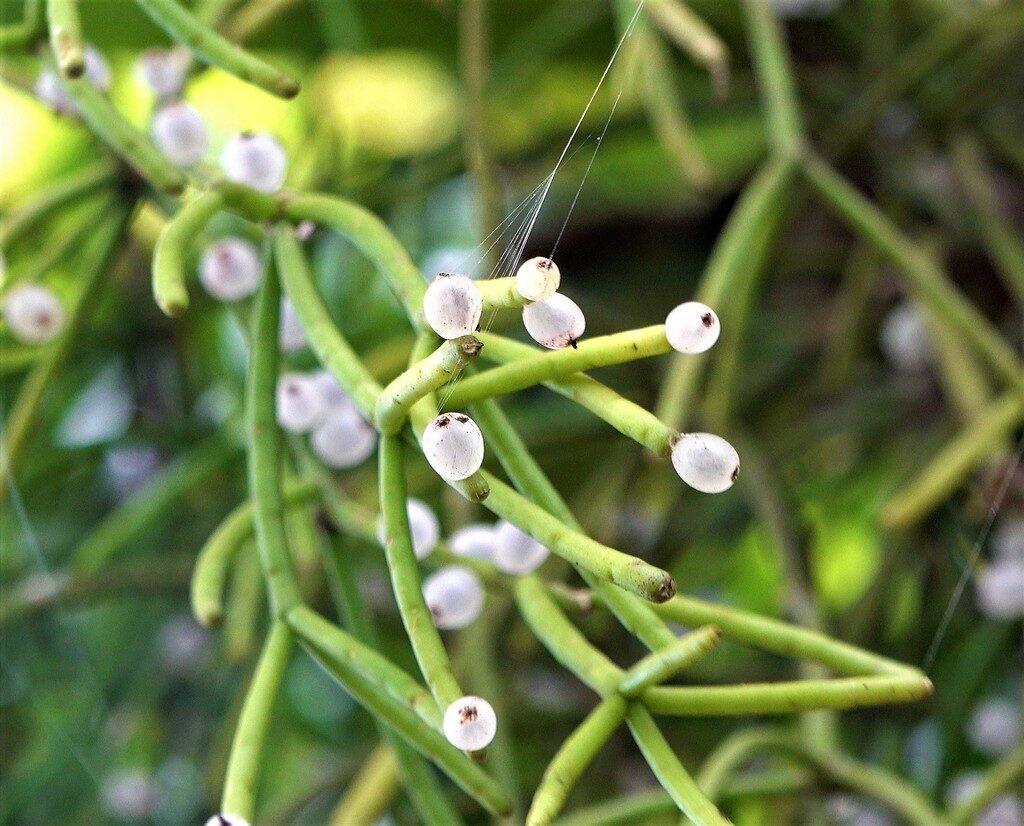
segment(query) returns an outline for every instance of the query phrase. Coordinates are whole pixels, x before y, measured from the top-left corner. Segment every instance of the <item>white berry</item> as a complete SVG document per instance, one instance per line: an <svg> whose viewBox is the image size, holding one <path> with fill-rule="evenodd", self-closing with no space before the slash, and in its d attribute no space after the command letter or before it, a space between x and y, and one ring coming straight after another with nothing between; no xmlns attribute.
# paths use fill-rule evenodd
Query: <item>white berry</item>
<svg viewBox="0 0 1024 826"><path fill-rule="evenodd" d="M407 513L414 554L417 559L424 559L432 553L440 538L440 525L437 517L433 510L425 503L413 497L409 497L407 501ZM383 545L386 539L386 528L382 516L378 519L377 528L377 539Z"/></svg>
<svg viewBox="0 0 1024 826"><path fill-rule="evenodd" d="M697 490L706 493L720 493L731 487L738 477L740 466L739 457L733 446L719 436L706 433L681 434L672 448L671 459L674 469L683 481Z"/></svg>
<svg viewBox="0 0 1024 826"><path fill-rule="evenodd" d="M205 826L250 826L249 821L238 815L227 813L220 813L211 817L206 821Z"/></svg>
<svg viewBox="0 0 1024 826"><path fill-rule="evenodd" d="M686 302L674 308L668 315L665 322L666 336L671 346L680 353L693 354L705 352L715 344L719 337L721 329L719 319L713 310L706 305L698 302Z"/></svg>
<svg viewBox="0 0 1024 826"><path fill-rule="evenodd" d="M505 520L500 520L494 528L495 535L492 561L499 570L510 575L525 575L531 573L543 563L549 555L549 549L531 536Z"/></svg>
<svg viewBox="0 0 1024 826"><path fill-rule="evenodd" d="M181 166L192 166L202 160L207 148L207 130L206 125L198 111L188 104L178 102L165 105L154 115L151 129L154 140L160 150L175 164Z"/></svg>
<svg viewBox="0 0 1024 826"><path fill-rule="evenodd" d="M424 315L431 328L441 337L450 340L473 333L479 326L482 310L482 297L476 284L466 276L449 273L439 273L430 284L425 292L423 305Z"/></svg>
<svg viewBox="0 0 1024 826"><path fill-rule="evenodd" d="M494 526L483 523L475 523L463 527L454 532L448 539L449 546L454 553L460 556L488 559L492 558L496 540L496 536Z"/></svg>
<svg viewBox="0 0 1024 826"><path fill-rule="evenodd" d="M189 52L180 46L169 49L152 48L143 52L136 63L136 74L140 81L154 93L159 100L175 99L180 94L186 79L186 72L190 59Z"/></svg>
<svg viewBox="0 0 1024 826"><path fill-rule="evenodd" d="M585 318L579 306L565 295L555 293L546 299L526 305L522 314L523 322L530 336L537 342L550 349L560 349L573 344L583 335L585 328Z"/></svg>
<svg viewBox="0 0 1024 826"><path fill-rule="evenodd" d="M900 370L907 373L921 373L928 368L932 360L932 344L926 318L917 305L909 301L904 301L890 310L883 320L879 332L879 345L887 360Z"/></svg>
<svg viewBox="0 0 1024 826"><path fill-rule="evenodd" d="M968 720L966 733L968 740L975 749L990 757L1000 757L1014 748L1021 741L1022 727L1021 711L1015 702L1003 698L989 698L979 703L973 710Z"/></svg>
<svg viewBox="0 0 1024 826"><path fill-rule="evenodd" d="M519 267L515 276L516 291L524 298L533 302L545 299L553 295L558 289L560 282L560 271L556 264L550 259L542 257L535 257L525 262Z"/></svg>
<svg viewBox="0 0 1024 826"><path fill-rule="evenodd" d="M298 434L307 433L319 424L326 412L322 396L315 381L310 375L301 373L287 373L279 377L276 392L276 404L277 420L281 427L289 432Z"/></svg>
<svg viewBox="0 0 1024 826"><path fill-rule="evenodd" d="M246 185L265 193L274 193L283 185L287 164L287 159L283 148L276 138L267 133L245 132L230 139L223 149L221 157L221 165L228 179L234 182Z"/></svg>
<svg viewBox="0 0 1024 826"><path fill-rule="evenodd" d="M78 109L76 105L64 89L55 70L45 68L37 75L34 85L34 93L41 102L56 113L68 115L78 115Z"/></svg>
<svg viewBox="0 0 1024 826"><path fill-rule="evenodd" d="M486 700L473 696L465 696L454 702L445 710L442 727L446 737L455 747L468 751L478 751L486 747L492 740L496 732L497 725L496 716L492 707Z"/></svg>
<svg viewBox="0 0 1024 826"><path fill-rule="evenodd" d="M210 295L219 300L233 302L252 295L258 287L262 276L258 249L253 244L242 238L230 237L217 240L205 250L201 259L199 275L201 284Z"/></svg>
<svg viewBox="0 0 1024 826"><path fill-rule="evenodd" d="M377 432L353 408L342 405L332 408L312 433L310 442L314 453L327 466L336 469L346 469L358 466L368 459L375 450L377 442Z"/></svg>
<svg viewBox="0 0 1024 826"><path fill-rule="evenodd" d="M85 76L92 85L101 91L105 92L109 90L111 79L111 73L108 62L97 49L91 45L87 44L84 49L85 67Z"/></svg>
<svg viewBox="0 0 1024 826"><path fill-rule="evenodd" d="M994 530L991 541L991 545L995 556L1002 559L1016 559L1024 563L1024 518L1018 517L1010 517L1002 520Z"/></svg>
<svg viewBox="0 0 1024 826"><path fill-rule="evenodd" d="M325 369L314 371L311 375L323 400L325 407L331 409L341 407L354 411L355 406L350 397L331 372Z"/></svg>
<svg viewBox="0 0 1024 826"><path fill-rule="evenodd" d="M63 306L53 291L42 285L31 283L23 283L11 288L4 300L3 307L3 315L14 337L26 344L38 344L47 342L54 338L64 326L65 314Z"/></svg>
<svg viewBox="0 0 1024 826"><path fill-rule="evenodd" d="M445 413L438 416L427 425L422 435L422 446L424 454L432 468L445 480L454 481L465 479L480 469L484 456L484 445L482 433L472 419L462 413Z"/></svg>
<svg viewBox="0 0 1024 826"><path fill-rule="evenodd" d="M997 620L1011 620L1024 616L1024 559L1009 558L996 560L977 573L975 583L977 600L979 609L984 615Z"/></svg>
<svg viewBox="0 0 1024 826"><path fill-rule="evenodd" d="M484 605L484 591L479 579L473 571L461 565L451 565L440 568L423 580L423 597L436 626L443 630L452 630L466 627L478 617Z"/></svg>
<svg viewBox="0 0 1024 826"><path fill-rule="evenodd" d="M302 325L291 301L287 298L282 298L278 338L281 351L287 353L296 353L308 347L308 340Z"/></svg>

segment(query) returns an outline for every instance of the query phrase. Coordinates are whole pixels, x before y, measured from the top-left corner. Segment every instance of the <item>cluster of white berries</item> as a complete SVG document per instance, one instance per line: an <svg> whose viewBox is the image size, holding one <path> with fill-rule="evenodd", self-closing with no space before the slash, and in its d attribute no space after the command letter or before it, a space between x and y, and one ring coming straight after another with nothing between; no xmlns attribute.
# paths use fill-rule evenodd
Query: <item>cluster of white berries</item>
<svg viewBox="0 0 1024 826"><path fill-rule="evenodd" d="M65 90L56 70L45 67L36 78L34 89L37 98L56 113L71 116L77 116L80 110ZM84 78L102 93L109 90L111 79L110 68L104 57L91 45L87 44L84 49L85 69Z"/></svg>
<svg viewBox="0 0 1024 826"><path fill-rule="evenodd" d="M346 469L355 467L367 460L377 447L377 432L361 415L350 398L328 371L319 370L311 373L291 372L279 376L276 392L276 410L278 422L283 429L293 434L309 434L311 447L316 456L326 465L334 469Z"/></svg>
<svg viewBox="0 0 1024 826"><path fill-rule="evenodd" d="M210 295L219 300L227 302L235 302L252 295L258 288L262 276L259 253L255 245L245 239L237 237L226 237L216 241L206 248L202 256L199 267L199 276L201 284Z"/></svg>
<svg viewBox="0 0 1024 826"><path fill-rule="evenodd" d="M275 192L283 185L287 168L287 159L284 149L278 140L268 133L245 131L231 138L224 147L221 154L221 166L225 175L230 181L249 186L259 191L270 194Z"/></svg>
<svg viewBox="0 0 1024 826"><path fill-rule="evenodd" d="M452 703L445 711L442 724L443 732L448 740L456 747L468 751L481 751L492 741L497 729L497 721L493 707L484 699L474 696L465 696Z"/></svg>
<svg viewBox="0 0 1024 826"><path fill-rule="evenodd" d="M991 544L992 558L975 576L976 600L980 611L989 618L1002 621L1024 618L1024 518L1010 518L1002 521L993 532Z"/></svg>
<svg viewBox="0 0 1024 826"><path fill-rule="evenodd" d="M474 523L466 526L453 533L448 544L456 555L488 560L501 572L517 576L532 573L546 560L550 553L548 548L531 536L505 520L500 520L493 525Z"/></svg>
<svg viewBox="0 0 1024 826"><path fill-rule="evenodd" d="M62 303L53 291L42 285L34 283L24 283L13 286L7 293L3 300L2 314L12 335L18 340L27 344L40 344L52 340L63 328L66 318Z"/></svg>

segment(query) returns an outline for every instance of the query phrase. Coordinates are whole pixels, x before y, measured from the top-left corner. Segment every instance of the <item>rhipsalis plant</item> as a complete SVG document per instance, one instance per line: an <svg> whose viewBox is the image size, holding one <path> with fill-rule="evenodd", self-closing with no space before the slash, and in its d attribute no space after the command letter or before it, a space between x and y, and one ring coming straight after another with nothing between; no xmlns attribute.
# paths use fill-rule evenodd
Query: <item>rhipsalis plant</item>
<svg viewBox="0 0 1024 826"><path fill-rule="evenodd" d="M378 743L337 803L335 823L369 822L403 789L419 822L442 824L512 816L538 826L556 821L590 763L623 726L663 789L568 814L567 823L639 822L675 809L695 824L727 823L728 797L745 781L774 796L829 785L874 802L908 823L970 822L1024 773L1022 746L999 741L999 708L980 721L981 740L1009 756L945 811L897 773L847 757L834 733L837 711L922 701L933 689L923 671L807 628L678 592L671 572L632 547L617 548L588 534L567 502L580 491L556 488L501 405L507 397L546 387L647 452L636 490L660 492L649 518L661 528L679 495L735 497L749 443L756 486L767 472L732 411L741 345L760 278L791 201L818 196L901 276L931 323L951 332L1004 389L1006 397L971 421L970 433L1003 434L1020 425L1024 376L1018 353L926 254L831 165L808 137L782 31L768 0L739 2L763 110L766 153L726 221L695 295L684 289L667 302L639 301L645 327L606 334L592 334L586 293L571 264L537 248L529 235L554 171L486 280L471 269L494 254L482 246L451 271L422 271L387 222L352 198L328 192L331 177L311 171L269 132L244 131L221 140L184 96L201 65L213 66L287 100L299 94L299 80L234 43L222 31L253 31L276 14L254 1L227 17L233 3L135 0L174 44L140 55L137 69L155 103L145 130L123 115L110 96L111 68L89 41L77 0L27 0L24 18L0 28L0 44L39 57L34 94L60 117L78 120L106 153L6 215L0 228L4 346L28 348L28 371L5 406L2 466L6 502L18 489L47 389L87 336L87 326L142 218L159 222L150 265L153 301L175 326L187 322L198 286L236 321L246 356L244 411L223 417L219 434L178 459L159 481L136 491L76 551L45 593L6 584L0 621L9 623L62 594L102 587L104 578L160 589L156 566L122 569L110 558L143 539L158 517L244 453L248 493L197 548L189 586L195 619L232 639L240 657L265 625L254 668L235 711L219 806L208 826L242 826L272 817L259 807L260 777L276 754L275 710L293 660L309 657L375 720ZM729 89L729 53L708 22L678 0L613 2L623 38L639 56L643 104L683 178L707 190L715 170L694 143L672 86L666 49L674 43L711 76L718 95ZM507 702L516 673L495 655L495 628L514 610L537 643L594 695L531 789L524 787L511 756L531 734ZM371 263L405 314L402 334L354 338L341 328L313 244L334 235ZM935 507L981 458L992 439L963 435L985 445L950 447L884 510L891 524L908 524ZM782 717L777 728L741 728L724 738L701 766L680 758L664 718ZM797 678L722 684L708 681L724 640L803 663ZM412 656L381 642L380 598L368 605L358 575L365 546L378 549ZM652 413L588 372L667 355L664 381ZM481 120L483 84L469 81L467 164L483 193L496 182ZM63 228L55 255L76 261L72 295L48 287L46 261L32 267L31 233L41 225ZM984 592L991 610L1015 616L1024 582L1020 560ZM588 637L615 621L639 643L612 658ZM1004 227L993 241L1008 275L1020 275L1017 239ZM481 0L459 0L461 28L480 24ZM977 148L965 142L959 156L966 175L976 174ZM701 421L716 433L692 431L702 391L708 399ZM485 232L517 216L484 215ZM419 494L446 504L441 520ZM814 626L814 607L791 614ZM257 560L262 585L246 589ZM637 293L645 292L643 274L630 273ZM463 41L469 67L482 57ZM992 213L981 186L977 210Z"/></svg>

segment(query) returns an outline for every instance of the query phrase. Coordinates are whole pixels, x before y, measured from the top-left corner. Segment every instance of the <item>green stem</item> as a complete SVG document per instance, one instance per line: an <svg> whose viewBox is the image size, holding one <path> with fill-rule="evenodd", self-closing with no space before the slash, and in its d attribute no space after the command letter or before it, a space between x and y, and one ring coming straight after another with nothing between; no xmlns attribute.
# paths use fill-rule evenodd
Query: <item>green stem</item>
<svg viewBox="0 0 1024 826"><path fill-rule="evenodd" d="M437 727L441 715L429 693L409 676L370 649L366 648L304 606L296 606L289 614L289 621L296 633L307 646L307 650L361 704L401 735L418 751L433 762L464 790L494 814L503 815L510 811L510 803L502 790L471 758L448 742ZM412 702L396 696L395 686L401 681L413 686L413 698L421 708L425 703L433 707L436 722L433 726L426 723ZM375 680L367 676L366 659L372 667L374 658L387 670Z"/></svg>
<svg viewBox="0 0 1024 826"><path fill-rule="evenodd" d="M622 695L628 697L635 697L650 687L663 682L705 655L717 644L721 637L721 629L709 624L679 638L673 643L651 653L637 662L626 671L617 688Z"/></svg>
<svg viewBox="0 0 1024 826"><path fill-rule="evenodd" d="M238 42L245 42L266 28L284 13L299 4L302 0L251 0L235 12L223 27L223 32L230 40Z"/></svg>
<svg viewBox="0 0 1024 826"><path fill-rule="evenodd" d="M1018 389L1024 388L1024 373L1014 350L993 328L986 318L954 287L947 281L941 269L898 230L876 206L819 158L809 153L804 158L802 167L807 178L829 205L846 220L855 231L904 272L917 297L948 324L957 329L1007 382Z"/></svg>
<svg viewBox="0 0 1024 826"><path fill-rule="evenodd" d="M567 378L572 374L600 367L625 363L671 352L663 323L644 328L583 340L576 347L544 351L523 345L530 353L516 360L505 362L499 366L460 380L450 393L446 405L452 408L461 408L474 401L517 391L538 384ZM486 349L494 338L500 351L502 339L489 333L480 333L479 337ZM492 356L488 348L486 357Z"/></svg>
<svg viewBox="0 0 1024 826"><path fill-rule="evenodd" d="M613 694L601 701L563 742L547 766L535 793L526 820L527 826L545 826L552 822L562 808L570 791L601 748L626 718L627 702L621 695Z"/></svg>
<svg viewBox="0 0 1024 826"><path fill-rule="evenodd" d="M475 359L483 345L477 338L470 335L445 342L430 355L416 363L390 383L381 393L377 402L375 419L381 433L396 434L401 430L413 405L423 397L445 385L465 367Z"/></svg>
<svg viewBox="0 0 1024 826"><path fill-rule="evenodd" d="M697 63L705 68L711 77L716 97L722 100L727 95L729 81L729 52L723 41L708 24L680 0L648 0L645 7L646 13L662 32Z"/></svg>
<svg viewBox="0 0 1024 826"><path fill-rule="evenodd" d="M962 826L976 821L990 803L998 796L1012 787L1024 774L1024 742L983 773L979 785L969 797L952 807L948 814L950 823Z"/></svg>
<svg viewBox="0 0 1024 826"><path fill-rule="evenodd" d="M484 503L485 507L535 538L552 552L580 568L589 572L600 581L612 583L652 602L663 602L675 594L675 584L670 574L640 559L604 545L579 532L567 527L563 522L488 473L483 471L483 476L490 488L490 495Z"/></svg>
<svg viewBox="0 0 1024 826"><path fill-rule="evenodd" d="M252 346L247 387L247 409L249 488L254 507L254 521L257 546L270 592L274 617L282 617L289 608L302 600L291 565L283 519L284 509L281 491L282 457L282 438L276 420L276 391L278 364L278 332L281 296L276 267L266 266L253 311Z"/></svg>
<svg viewBox="0 0 1024 826"><path fill-rule="evenodd" d="M333 196L310 194L293 196L284 206L286 217L296 222L308 220L331 227L344 236L375 265L388 282L405 309L415 328L427 329L423 314L422 306L426 285L422 276L403 246L382 221L364 208Z"/></svg>
<svg viewBox="0 0 1024 826"><path fill-rule="evenodd" d="M191 584L191 601L193 613L198 621L206 627L214 627L220 622L224 611L223 595L228 572L235 555L255 534L252 502L246 501L234 509L211 534L197 556ZM286 484L282 491L282 501L285 508L314 499L318 487L311 481L300 481Z"/></svg>
<svg viewBox="0 0 1024 826"><path fill-rule="evenodd" d="M795 737L763 729L740 731L722 742L706 762L699 776L701 787L713 798L720 796L726 780L755 755L765 752L781 752L804 762L832 781L885 804L909 823L921 826L939 826L944 822L931 805L917 790L896 776L876 768L859 763L836 751L811 748Z"/></svg>
<svg viewBox="0 0 1024 826"><path fill-rule="evenodd" d="M87 77L74 80L64 79L62 84L79 109L82 118L94 133L116 154L129 165L145 180L164 193L175 195L184 191L188 180L153 143L147 135L138 129L123 116L104 93L92 85Z"/></svg>
<svg viewBox="0 0 1024 826"><path fill-rule="evenodd" d="M187 201L164 226L155 245L152 266L152 287L155 300L162 311L170 317L178 316L188 308L189 300L186 284L186 259L190 246L208 222L224 205L223 195L216 191L209 191Z"/></svg>
<svg viewBox="0 0 1024 826"><path fill-rule="evenodd" d="M417 562L413 550L408 520L403 445L397 436L384 434L381 438L379 449L379 481L381 508L385 526L385 552L398 608L422 673L440 708L446 708L463 694L452 672L447 652L424 600Z"/></svg>
<svg viewBox="0 0 1024 826"><path fill-rule="evenodd" d="M78 570L97 571L116 554L152 530L154 523L185 495L201 486L205 480L237 455L239 448L234 442L215 436L210 440L197 446L177 459L152 480L125 500L96 527L72 554L73 564Z"/></svg>
<svg viewBox="0 0 1024 826"><path fill-rule="evenodd" d="M174 0L135 0L141 9L176 40L186 45L210 64L283 98L294 98L299 92L299 83L273 66L241 49L203 23L187 10Z"/></svg>
<svg viewBox="0 0 1024 826"><path fill-rule="evenodd" d="M617 824L636 824L652 822L652 818L673 813L677 808L675 802L665 791L660 790L616 797L606 802L580 809L568 816L557 821L555 826L617 826Z"/></svg>
<svg viewBox="0 0 1024 826"><path fill-rule="evenodd" d="M241 663L248 661L258 646L258 629L265 588L256 549L251 544L243 549L240 557L235 560L232 571L228 602L224 609L223 626L220 637L226 659L230 662Z"/></svg>
<svg viewBox="0 0 1024 826"><path fill-rule="evenodd" d="M4 422L2 450L0 454L0 479L7 479L18 471L25 446L39 420L39 410L44 393L78 343L80 335L90 314L95 311L98 299L109 275L108 267L118 249L117 243L127 229L133 210L131 206L118 210L113 217L101 223L82 261L78 265L80 290L73 308L69 311L65 327L57 341L44 359L35 365L24 380ZM0 489L0 505L6 495L7 485Z"/></svg>
<svg viewBox="0 0 1024 826"><path fill-rule="evenodd" d="M264 758L264 748L272 719L273 709L293 648L292 633L284 622L276 621L271 628L247 694L235 732L223 789L221 811L238 815L249 821L254 821L257 786Z"/></svg>
<svg viewBox="0 0 1024 826"><path fill-rule="evenodd" d="M719 826L730 823L693 780L661 733L647 709L639 703L632 703L627 714L627 721L634 738L659 781L676 803L680 810L698 826L712 825Z"/></svg>
<svg viewBox="0 0 1024 826"><path fill-rule="evenodd" d="M530 302L520 294L516 288L516 276L505 276L478 280L476 283L481 295L484 311L501 308L521 308Z"/></svg>
<svg viewBox="0 0 1024 826"><path fill-rule="evenodd" d="M786 155L792 155L803 142L803 129L792 68L790 63L783 32L768 0L745 0L742 4L755 73L765 100L766 114L770 139L776 150Z"/></svg>
<svg viewBox="0 0 1024 826"><path fill-rule="evenodd" d="M70 203L84 198L106 185L114 182L117 173L111 160L102 160L94 163L76 172L61 177L59 181L44 189L5 218L0 226L0 246L6 253L30 229Z"/></svg>
<svg viewBox="0 0 1024 826"><path fill-rule="evenodd" d="M376 823L390 806L399 786L398 764L393 750L384 744L374 747L359 770L352 779L345 793L332 811L328 822L329 826L348 826L359 823Z"/></svg>
<svg viewBox="0 0 1024 826"><path fill-rule="evenodd" d="M59 69L67 78L80 78L85 70L85 60L78 4L78 0L47 0L47 13L50 43Z"/></svg>

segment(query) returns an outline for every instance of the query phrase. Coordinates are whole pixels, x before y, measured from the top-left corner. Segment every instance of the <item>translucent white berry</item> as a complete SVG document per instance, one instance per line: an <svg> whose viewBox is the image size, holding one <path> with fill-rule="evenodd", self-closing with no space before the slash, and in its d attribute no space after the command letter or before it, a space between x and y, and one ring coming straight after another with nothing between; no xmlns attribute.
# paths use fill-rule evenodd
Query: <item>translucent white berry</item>
<svg viewBox="0 0 1024 826"><path fill-rule="evenodd" d="M85 67L85 76L94 87L105 92L109 90L111 81L111 73L108 62L97 49L91 45L87 44L84 49Z"/></svg>
<svg viewBox="0 0 1024 826"><path fill-rule="evenodd" d="M327 466L336 469L347 469L360 465L372 455L377 445L377 434L373 427L352 408L342 405L330 409L321 422L312 433L310 443L314 453Z"/></svg>
<svg viewBox="0 0 1024 826"><path fill-rule="evenodd" d="M252 295L258 287L262 275L258 250L253 244L242 238L230 237L217 240L205 250L201 259L199 274L201 284L210 295L219 300L233 302Z"/></svg>
<svg viewBox="0 0 1024 826"><path fill-rule="evenodd" d="M160 150L175 164L181 166L191 166L202 160L207 148L207 129L204 120L195 108L185 103L175 102L164 106L155 113L153 120L151 130L155 142Z"/></svg>
<svg viewBox="0 0 1024 826"><path fill-rule="evenodd" d="M443 731L447 739L458 748L469 751L478 751L486 747L491 741L496 733L497 723L493 708L486 700L473 696L467 696L455 701L446 709L443 719Z"/></svg>
<svg viewBox="0 0 1024 826"><path fill-rule="evenodd" d="M452 481L465 479L480 469L484 456L484 446L482 433L472 419L462 413L445 413L438 416L427 425L422 435L422 446L424 454L432 468L445 480Z"/></svg>
<svg viewBox="0 0 1024 826"><path fill-rule="evenodd" d="M176 98L180 94L186 79L186 73L190 58L188 50L181 47L175 47L170 49L152 48L143 52L136 63L136 74L139 80L161 100Z"/></svg>
<svg viewBox="0 0 1024 826"><path fill-rule="evenodd" d="M1016 559L1024 563L1024 518L1018 517L1003 518L993 532L991 546L996 557L1003 559Z"/></svg>
<svg viewBox="0 0 1024 826"><path fill-rule="evenodd" d="M697 490L706 493L720 493L731 487L738 477L740 466L739 457L733 446L719 436L706 433L681 434L672 448L671 459L674 468L683 481Z"/></svg>
<svg viewBox="0 0 1024 826"><path fill-rule="evenodd" d="M474 621L481 612L484 602L484 591L479 579L473 571L461 565L451 565L440 568L423 580L423 596L435 624L439 629L448 630L464 628Z"/></svg>
<svg viewBox="0 0 1024 826"><path fill-rule="evenodd" d="M51 290L44 286L32 283L22 283L11 288L4 300L3 307L3 315L14 337L25 343L32 344L44 343L52 339L60 332L65 322L65 313L61 302Z"/></svg>
<svg viewBox="0 0 1024 826"><path fill-rule="evenodd" d="M968 740L975 749L990 757L999 757L1009 752L1021 741L1022 731L1022 719L1020 709L1016 703L1004 698L989 698L979 703L973 710L968 720L966 732Z"/></svg>
<svg viewBox="0 0 1024 826"><path fill-rule="evenodd" d="M879 332L879 345L885 357L898 369L907 373L920 373L928 368L932 360L932 348L927 320L917 305L908 300L892 308L883 320Z"/></svg>
<svg viewBox="0 0 1024 826"><path fill-rule="evenodd" d="M425 292L423 306L425 318L433 330L442 338L453 339L473 333L479 326L482 310L482 297L476 284L466 276L449 273L439 273L430 284Z"/></svg>
<svg viewBox="0 0 1024 826"><path fill-rule="evenodd" d="M549 549L531 536L505 520L500 520L494 528L494 542L492 561L499 570L510 575L525 575L531 573L543 563L549 555Z"/></svg>
<svg viewBox="0 0 1024 826"><path fill-rule="evenodd" d="M543 300L534 302L525 306L522 314L524 326L531 337L537 342L550 349L560 349L570 345L574 346L585 330L585 318L579 306L565 295L556 293Z"/></svg>
<svg viewBox="0 0 1024 826"><path fill-rule="evenodd" d="M485 559L491 559L494 550L496 538L494 526L483 523L474 523L463 527L452 533L448 540L449 547L456 555Z"/></svg>
<svg viewBox="0 0 1024 826"><path fill-rule="evenodd" d="M205 826L250 826L249 821L238 815L227 813L221 813L212 816L206 821Z"/></svg>
<svg viewBox="0 0 1024 826"><path fill-rule="evenodd" d="M331 372L325 369L314 371L311 375L323 400L325 407L331 409L341 407L354 411L355 406L350 397Z"/></svg>
<svg viewBox="0 0 1024 826"><path fill-rule="evenodd" d="M326 412L322 396L315 381L309 374L297 373L287 373L279 376L276 392L276 404L277 420L281 427L291 433L302 434L310 431L320 423Z"/></svg>
<svg viewBox="0 0 1024 826"><path fill-rule="evenodd" d="M975 582L976 594L979 609L984 615L997 620L1011 620L1024 616L1024 560L1010 558L996 560L977 573Z"/></svg>
<svg viewBox="0 0 1024 826"><path fill-rule="evenodd" d="M287 159L283 148L276 138L267 133L255 132L244 132L230 139L223 149L221 157L221 165L228 179L266 193L276 192L284 182L287 164Z"/></svg>
<svg viewBox="0 0 1024 826"><path fill-rule="evenodd" d="M295 228L294 233L296 238L301 241L307 241L313 234L316 230L316 224L310 220L302 220Z"/></svg>
<svg viewBox="0 0 1024 826"><path fill-rule="evenodd" d="M674 308L668 315L665 322L666 336L673 349L685 354L695 354L705 352L715 344L719 337L721 329L719 319L713 310L706 305L698 302L686 302Z"/></svg>
<svg viewBox="0 0 1024 826"><path fill-rule="evenodd" d="M515 276L516 291L524 298L533 302L545 299L553 295L558 289L560 282L560 273L556 264L550 259L542 257L535 257L525 262L519 267Z"/></svg>
<svg viewBox="0 0 1024 826"><path fill-rule="evenodd" d="M34 85L34 93L41 102L56 113L68 115L77 115L78 109L71 98L64 89L55 70L45 68L37 75Z"/></svg>
<svg viewBox="0 0 1024 826"><path fill-rule="evenodd" d="M418 499L411 497L407 501L407 512L414 553L417 559L424 559L432 553L440 538L440 524L433 510L425 503ZM377 539L383 545L386 540L386 528L382 516L378 519L377 528Z"/></svg>
<svg viewBox="0 0 1024 826"><path fill-rule="evenodd" d="M289 299L283 298L281 304L281 310L279 328L279 346L282 352L289 353L299 352L308 346L308 339L292 303Z"/></svg>

